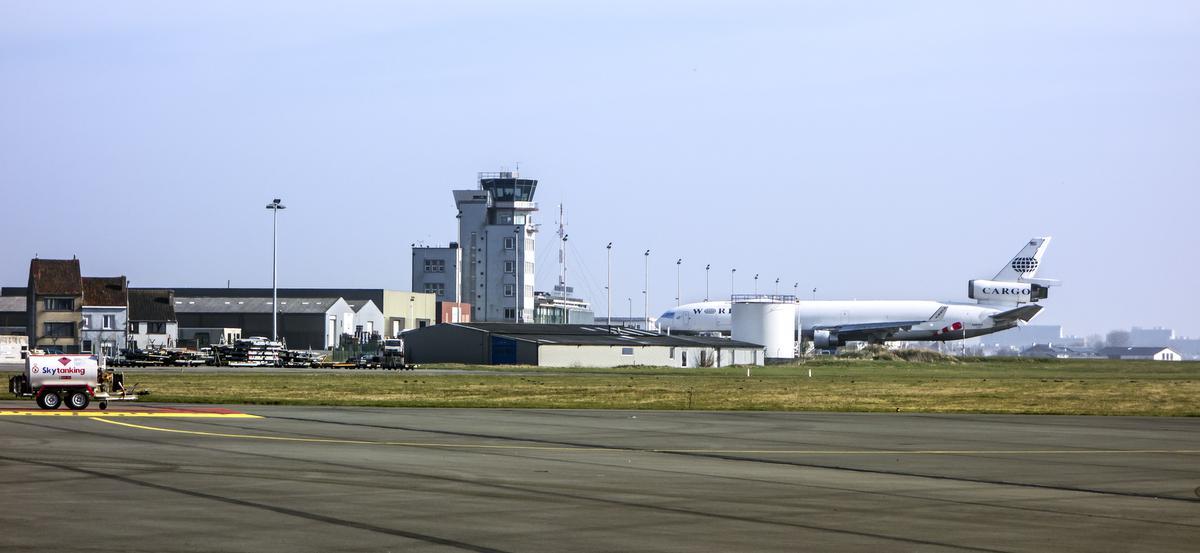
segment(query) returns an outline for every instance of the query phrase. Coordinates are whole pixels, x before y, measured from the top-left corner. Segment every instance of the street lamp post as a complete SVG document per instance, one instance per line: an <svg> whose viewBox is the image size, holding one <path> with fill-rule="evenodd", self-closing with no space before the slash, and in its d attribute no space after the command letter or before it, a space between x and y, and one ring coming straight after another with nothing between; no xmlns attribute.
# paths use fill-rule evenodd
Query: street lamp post
<svg viewBox="0 0 1200 553"><path fill-rule="evenodd" d="M710 291L710 285L709 287L710 279L710 271L711 265L706 263L706 285L705 302L709 301Z"/></svg>
<svg viewBox="0 0 1200 553"><path fill-rule="evenodd" d="M778 288L780 280L780 278L776 278L775 283L775 288L774 293L777 297L778 295Z"/></svg>
<svg viewBox="0 0 1200 553"><path fill-rule="evenodd" d="M643 291L644 299L644 317L645 329L649 331L648 300L648 259L650 254L650 250L646 250L644 254L644 287Z"/></svg>
<svg viewBox="0 0 1200 553"><path fill-rule="evenodd" d="M754 293L757 297L758 293L758 284L759 274L755 274L754 279Z"/></svg>
<svg viewBox="0 0 1200 553"><path fill-rule="evenodd" d="M272 341L278 341L278 331L277 327L278 317L277 276L277 215L279 210L286 209L279 198L274 198L272 202L266 205L266 208L272 211L273 217L272 248L272 290L273 294L272 309Z"/></svg>
<svg viewBox="0 0 1200 553"><path fill-rule="evenodd" d="M736 268L732 268L734 269L731 269L731 299L734 294L735 292L735 280Z"/></svg>
<svg viewBox="0 0 1200 553"><path fill-rule="evenodd" d="M606 286L607 302L607 307L606 311L607 317L607 325L611 327L611 311L612 307L611 302L611 256L612 242L609 242L606 248L607 254L606 264L607 272L607 282Z"/></svg>
<svg viewBox="0 0 1200 553"><path fill-rule="evenodd" d="M627 297L628 307L628 319L632 324L632 299L631 297Z"/></svg>
<svg viewBox="0 0 1200 553"><path fill-rule="evenodd" d="M676 298L677 306L679 306L681 302L680 298L681 296L680 275L682 259L677 259L677 293Z"/></svg>

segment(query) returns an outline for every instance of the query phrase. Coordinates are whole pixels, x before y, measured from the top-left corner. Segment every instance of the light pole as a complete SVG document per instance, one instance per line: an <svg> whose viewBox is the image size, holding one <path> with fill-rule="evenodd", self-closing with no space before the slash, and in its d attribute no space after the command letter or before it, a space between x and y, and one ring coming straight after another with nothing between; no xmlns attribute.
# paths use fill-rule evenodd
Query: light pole
<svg viewBox="0 0 1200 553"><path fill-rule="evenodd" d="M644 254L644 287L643 291L644 299L644 315L645 329L649 331L648 300L648 261L650 250L646 250Z"/></svg>
<svg viewBox="0 0 1200 553"><path fill-rule="evenodd" d="M680 284L680 275L682 259L677 259L677 293L676 298L677 306L681 305L680 304L681 289Z"/></svg>
<svg viewBox="0 0 1200 553"><path fill-rule="evenodd" d="M776 278L775 283L775 288L774 293L777 297L778 295L778 288L780 280L780 278Z"/></svg>
<svg viewBox="0 0 1200 553"><path fill-rule="evenodd" d="M606 311L607 317L607 325L611 327L611 311L612 307L611 302L611 254L612 244L610 241L606 247L607 255L606 263L607 271L607 282L606 286L607 302L607 307Z"/></svg>
<svg viewBox="0 0 1200 553"><path fill-rule="evenodd" d="M709 301L710 291L710 285L709 287L710 279L710 271L711 265L706 263L706 285L705 302Z"/></svg>
<svg viewBox="0 0 1200 553"><path fill-rule="evenodd" d="M812 298L815 302L815 297L817 292L817 288L815 286L812 290Z"/></svg>
<svg viewBox="0 0 1200 553"><path fill-rule="evenodd" d="M792 295L798 299L798 282L796 282L793 287L794 290Z"/></svg>
<svg viewBox="0 0 1200 553"><path fill-rule="evenodd" d="M272 341L278 341L278 336L277 324L278 318L277 276L277 263L276 259L277 249L277 215L280 210L286 209L279 198L275 198L271 203L266 205L266 209L272 210L273 221L272 244L272 290L273 294L272 309Z"/></svg>
<svg viewBox="0 0 1200 553"><path fill-rule="evenodd" d="M754 293L757 297L758 293L758 284L759 274L756 273L754 277Z"/></svg>
<svg viewBox="0 0 1200 553"><path fill-rule="evenodd" d="M732 268L734 269L731 269L731 299L734 294L735 292L735 280L736 268Z"/></svg>
<svg viewBox="0 0 1200 553"><path fill-rule="evenodd" d="M628 315L627 319L632 323L632 299L631 297L627 297L628 305Z"/></svg>

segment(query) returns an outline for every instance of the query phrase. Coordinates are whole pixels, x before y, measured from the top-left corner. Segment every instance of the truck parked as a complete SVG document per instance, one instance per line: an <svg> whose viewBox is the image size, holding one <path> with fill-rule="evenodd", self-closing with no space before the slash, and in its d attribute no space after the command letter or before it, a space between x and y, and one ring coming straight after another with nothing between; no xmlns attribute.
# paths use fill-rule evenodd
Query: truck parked
<svg viewBox="0 0 1200 553"><path fill-rule="evenodd" d="M32 397L41 409L56 409L64 403L72 410L84 410L94 398L98 401L100 410L106 409L109 401L132 401L138 399L138 393L144 395L150 393L145 391L139 392L126 388L122 373L107 368L102 357L90 355L54 354L32 354L27 355L24 373L10 378L10 392L19 397Z"/></svg>

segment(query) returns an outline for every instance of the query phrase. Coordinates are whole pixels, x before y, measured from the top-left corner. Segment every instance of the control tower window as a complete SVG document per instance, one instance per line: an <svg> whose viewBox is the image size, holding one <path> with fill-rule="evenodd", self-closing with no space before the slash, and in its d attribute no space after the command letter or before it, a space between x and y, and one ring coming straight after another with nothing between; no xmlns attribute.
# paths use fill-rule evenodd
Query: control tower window
<svg viewBox="0 0 1200 553"><path fill-rule="evenodd" d="M515 249L516 238L512 237L505 237L503 243L503 247L507 250L511 250Z"/></svg>

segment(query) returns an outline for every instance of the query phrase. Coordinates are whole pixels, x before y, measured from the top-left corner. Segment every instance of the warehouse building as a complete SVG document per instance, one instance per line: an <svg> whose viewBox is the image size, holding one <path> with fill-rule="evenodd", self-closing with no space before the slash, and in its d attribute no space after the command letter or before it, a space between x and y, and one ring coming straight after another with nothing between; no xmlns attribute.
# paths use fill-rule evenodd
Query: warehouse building
<svg viewBox="0 0 1200 553"><path fill-rule="evenodd" d="M261 297L176 297L173 304L185 336L215 344L227 338L232 329L238 329L242 337L260 336L271 337L273 308L271 296ZM343 299L338 297L280 298L278 310L278 336L292 348L325 349L339 345L342 335L355 335L355 310ZM220 329L221 333L216 335L212 329ZM201 338L197 333L209 333Z"/></svg>
<svg viewBox="0 0 1200 553"><path fill-rule="evenodd" d="M383 338L393 338L406 330L434 324L437 318L437 300L434 294L382 289L328 288L279 288L277 294L281 304L285 301L296 299L302 300L343 298L347 303L360 306L370 300L383 316L381 325L378 318L369 318ZM246 300L250 299L271 301L272 288L174 288L175 296L196 299ZM242 336L270 336L270 319L268 314L265 328L257 325L251 328L234 325L192 325L193 319L189 317L183 326L187 328L222 327L242 328ZM354 335L356 324L352 319L345 333ZM304 341L311 339L316 334L310 334ZM303 343L297 343L297 347L303 347ZM337 326L343 325L339 319Z"/></svg>
<svg viewBox="0 0 1200 553"><path fill-rule="evenodd" d="M440 324L405 333L406 358L415 363L514 364L560 367L613 367L631 365L663 366L685 368L690 367L744 365L761 365L765 362L763 346L724 338L687 336L668 336L634 329L596 325L558 325L495 323Z"/></svg>
<svg viewBox="0 0 1200 553"><path fill-rule="evenodd" d="M1096 352L1097 356L1117 360L1143 360L1166 361L1180 361L1184 359L1179 353L1169 348L1161 346L1154 346L1150 347L1107 347Z"/></svg>

